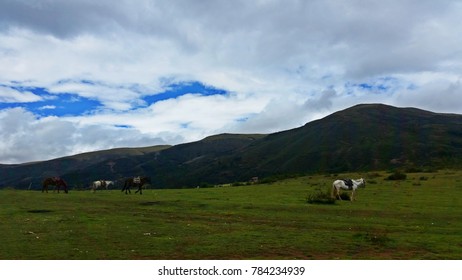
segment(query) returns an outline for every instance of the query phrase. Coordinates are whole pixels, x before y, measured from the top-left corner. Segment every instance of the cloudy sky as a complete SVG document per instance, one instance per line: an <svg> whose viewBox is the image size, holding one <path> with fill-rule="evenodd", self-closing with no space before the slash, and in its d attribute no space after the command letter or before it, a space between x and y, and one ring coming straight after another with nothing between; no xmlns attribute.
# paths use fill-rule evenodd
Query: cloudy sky
<svg viewBox="0 0 462 280"><path fill-rule="evenodd" d="M359 103L382 103L402 107L416 107L438 112L462 113L462 1L392 0L388 1L284 0L196 0L176 0L168 1L144 0L0 0L0 163L19 163L54 158L89 151L119 147L134 147L192 142L217 133L269 133L293 128Z"/></svg>

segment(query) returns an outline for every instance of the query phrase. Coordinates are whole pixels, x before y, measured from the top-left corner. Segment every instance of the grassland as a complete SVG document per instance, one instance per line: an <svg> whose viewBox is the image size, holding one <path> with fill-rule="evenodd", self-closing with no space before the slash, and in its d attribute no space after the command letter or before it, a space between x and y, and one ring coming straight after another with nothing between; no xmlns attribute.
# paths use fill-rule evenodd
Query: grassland
<svg viewBox="0 0 462 280"><path fill-rule="evenodd" d="M228 186L204 189L164 190L149 189L141 195L126 195L117 190L92 193L88 191L72 191L68 194L44 193L34 191L0 190L0 232L1 236L0 259L462 259L462 171L441 171L433 173L408 173L406 181L387 181L385 173L323 175L290 179L273 183L236 187ZM368 183L365 189L359 189L356 202L338 201L334 205L308 204L306 198L313 192L326 191L336 177L365 177Z"/></svg>

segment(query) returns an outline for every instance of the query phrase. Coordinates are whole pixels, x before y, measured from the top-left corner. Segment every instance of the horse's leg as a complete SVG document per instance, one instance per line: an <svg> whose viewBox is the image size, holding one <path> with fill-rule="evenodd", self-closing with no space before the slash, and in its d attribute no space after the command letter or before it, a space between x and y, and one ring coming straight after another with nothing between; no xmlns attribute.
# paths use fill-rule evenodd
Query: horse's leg
<svg viewBox="0 0 462 280"><path fill-rule="evenodd" d="M141 189L141 185L140 184L136 184L136 185L138 188L135 193L141 192L139 193L142 194Z"/></svg>
<svg viewBox="0 0 462 280"><path fill-rule="evenodd" d="M340 189L339 187L337 190L337 196L339 200L343 200L341 196Z"/></svg>
<svg viewBox="0 0 462 280"><path fill-rule="evenodd" d="M352 201L356 198L354 198L355 190L353 189L351 194L350 201Z"/></svg>

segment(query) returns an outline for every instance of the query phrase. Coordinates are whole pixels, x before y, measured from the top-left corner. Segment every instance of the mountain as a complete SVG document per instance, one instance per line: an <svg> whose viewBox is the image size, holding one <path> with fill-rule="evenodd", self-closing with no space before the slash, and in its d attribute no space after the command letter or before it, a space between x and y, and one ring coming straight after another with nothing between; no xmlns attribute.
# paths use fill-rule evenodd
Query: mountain
<svg viewBox="0 0 462 280"><path fill-rule="evenodd" d="M140 175L151 176L153 187L161 188L190 187L208 183L215 184L247 180L255 176L262 178L271 176L288 174L331 173L360 170L375 170L399 167L462 167L462 115L435 113L414 108L398 108L381 104L361 104L332 114L324 118L308 123L302 127L267 135L256 135L224 134L208 137L200 141L173 146L161 146L132 149L119 149L89 153L43 162L15 165L0 165L0 186L14 186L20 188L38 188L43 177L61 175L72 185L81 187L93 180L102 179L116 179L129 176Z"/></svg>
<svg viewBox="0 0 462 280"><path fill-rule="evenodd" d="M62 176L67 179L72 178L72 174L93 167L98 166L97 172L102 174L111 173L113 166L113 160L124 160L129 161L143 156L147 154L151 155L171 147L167 145L141 148L120 148L108 150L85 153L46 161L35 162L20 164L0 165L0 187L13 186L20 188L27 188L32 187L36 189L40 187L41 182L45 177L58 176ZM93 179L93 177L88 178Z"/></svg>
<svg viewBox="0 0 462 280"><path fill-rule="evenodd" d="M257 145L244 151L242 159L264 174L285 173L338 172L343 171L385 169L402 165L411 166L454 166L462 164L462 116L451 114L439 114L413 108L400 108L379 104L362 104L337 112L322 119L311 122L299 128L270 135L264 139Z"/></svg>

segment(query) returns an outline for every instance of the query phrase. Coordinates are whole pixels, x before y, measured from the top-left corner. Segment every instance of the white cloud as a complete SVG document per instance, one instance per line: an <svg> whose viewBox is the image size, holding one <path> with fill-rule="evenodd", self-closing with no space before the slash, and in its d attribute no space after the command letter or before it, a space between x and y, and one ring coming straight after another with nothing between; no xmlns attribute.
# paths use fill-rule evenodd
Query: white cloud
<svg viewBox="0 0 462 280"><path fill-rule="evenodd" d="M52 105L45 105L47 106L43 106L37 109L41 110L52 110L57 108L56 106Z"/></svg>
<svg viewBox="0 0 462 280"><path fill-rule="evenodd" d="M250 114L261 112L265 100L259 100L254 97L244 98L235 94L221 95L201 96L194 94L188 94L174 99L170 99L158 102L148 107L134 110L127 112L107 112L91 116L86 116L68 117L66 120L86 126L115 126L113 125L132 127L137 131L141 131L147 134L160 137L170 144L177 144L185 141L189 142L198 140L210 135L223 132L225 124L231 124Z"/></svg>
<svg viewBox="0 0 462 280"><path fill-rule="evenodd" d="M56 119L38 118L25 111L1 110L3 127L12 122L6 115L24 114L29 123L20 123L33 135L40 124L49 129L59 126L75 141L54 142L56 151L50 152L44 146L31 153L31 159L69 154L75 151L113 147L114 145L190 141L215 133L226 132L257 132L266 133L291 128L345 107L365 102L388 103L399 106L417 106L436 111L462 113L461 101L457 98L462 72L462 32L460 28L462 5L459 1L350 1L346 2L332 1L162 1L148 0L128 1L51 0L47 1L0 1L0 86L0 102L35 102L45 98L27 90L20 91L8 86L14 83L22 88L35 87L43 88L58 99L62 93L73 93L78 97L98 101L102 106L85 115ZM196 81L228 91L229 95L211 96L187 95L149 105L142 98L164 91L169 83ZM86 142L90 137L76 137L91 132L92 128L124 135L119 142ZM1 149L18 151L25 142L2 134ZM36 134L39 143L45 143L44 135ZM16 161L28 160L25 154ZM133 129L116 127L124 125Z"/></svg>
<svg viewBox="0 0 462 280"><path fill-rule="evenodd" d="M29 91L21 91L5 86L1 86L0 84L0 102L3 103L25 103L34 102L42 100L43 99L39 96Z"/></svg>
<svg viewBox="0 0 462 280"><path fill-rule="evenodd" d="M137 147L161 144L165 144L164 140L131 128L119 128L101 125L83 125L69 120L52 117L39 118L31 113L21 108L15 108L0 111L0 139L2 139L2 145L0 145L0 158L2 163L15 163L28 161L45 160L67 155L103 149L118 147Z"/></svg>
<svg viewBox="0 0 462 280"><path fill-rule="evenodd" d="M133 108L134 105L138 106L145 103L140 99L141 95L140 93L124 85L112 85L87 83L83 83L80 81L70 81L68 82L63 82L50 86L49 91L50 93L61 94L66 94L71 93L83 98L100 101L105 108L112 110L124 111Z"/></svg>

